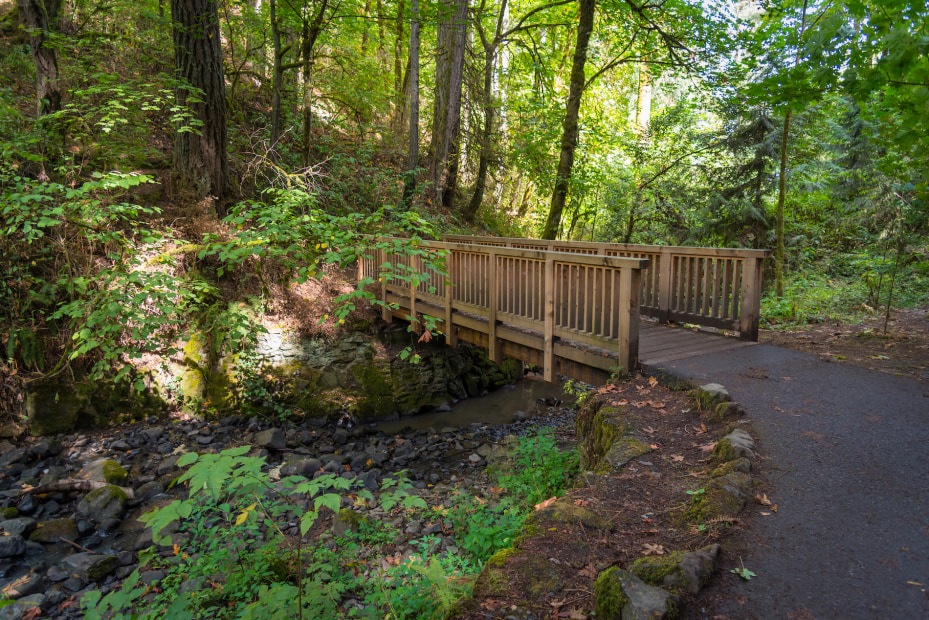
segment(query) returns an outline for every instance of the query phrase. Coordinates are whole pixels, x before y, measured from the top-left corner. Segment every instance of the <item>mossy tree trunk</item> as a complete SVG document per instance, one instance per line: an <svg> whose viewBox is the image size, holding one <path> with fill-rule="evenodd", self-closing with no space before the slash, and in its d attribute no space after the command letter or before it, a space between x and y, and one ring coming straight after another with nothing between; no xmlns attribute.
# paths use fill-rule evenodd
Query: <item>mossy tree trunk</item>
<svg viewBox="0 0 929 620"><path fill-rule="evenodd" d="M62 98L59 83L59 72L56 49L47 44L50 33L58 20L62 0L17 0L21 23L29 32L29 42L36 71L36 85L37 113L39 117L61 110Z"/></svg>
<svg viewBox="0 0 929 620"><path fill-rule="evenodd" d="M177 174L190 183L198 197L214 196L221 201L226 193L228 172L225 84L216 0L171 0L171 10L174 23L173 34L176 74L183 84L175 91L178 105L187 107L200 124L196 132L186 125L177 128L175 142L174 167ZM194 97L188 90L187 85L200 91Z"/></svg>
<svg viewBox="0 0 929 620"><path fill-rule="evenodd" d="M555 184L549 211L542 234L542 239L555 239L558 233L567 197L578 139L578 126L580 107L585 84L585 70L589 41L593 28L596 0L580 0L579 5L580 12L575 50L571 74L569 94L566 107L559 162L555 177Z"/></svg>

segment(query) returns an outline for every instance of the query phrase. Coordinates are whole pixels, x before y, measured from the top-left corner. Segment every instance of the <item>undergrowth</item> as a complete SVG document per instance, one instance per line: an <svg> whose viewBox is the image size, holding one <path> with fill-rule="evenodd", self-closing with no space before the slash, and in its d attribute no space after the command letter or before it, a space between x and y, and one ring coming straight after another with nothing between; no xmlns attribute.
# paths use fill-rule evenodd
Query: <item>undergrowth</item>
<svg viewBox="0 0 929 620"><path fill-rule="evenodd" d="M465 490L455 493L446 506L428 507L403 476L384 479L377 497L355 482L328 473L309 480L299 475L273 480L264 457L248 456L249 446L230 449L218 454L185 454L177 465L190 468L177 480L189 488L189 496L142 516L161 552L154 546L140 553L140 568L163 570L164 576L156 585L147 586L139 569L111 592L91 591L81 600L87 619L221 618L238 619L333 618L445 618L459 599L470 594L471 578L491 555L512 544L536 501L562 492L577 467L576 453L559 450L550 430L510 441L510 454L497 460L488 496ZM403 517L438 521L461 549L443 551L439 537L430 533L410 542L411 551L400 555L395 546ZM375 501L387 513L382 521L370 519L362 512L351 512L352 527L341 537L321 536L320 520L349 506L372 505Z"/></svg>

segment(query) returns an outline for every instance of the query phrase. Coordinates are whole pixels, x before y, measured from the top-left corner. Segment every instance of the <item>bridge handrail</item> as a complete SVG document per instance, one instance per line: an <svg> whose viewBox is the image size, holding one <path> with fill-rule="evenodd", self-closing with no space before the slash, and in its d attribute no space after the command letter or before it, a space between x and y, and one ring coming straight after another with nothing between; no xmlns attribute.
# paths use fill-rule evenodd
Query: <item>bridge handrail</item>
<svg viewBox="0 0 929 620"><path fill-rule="evenodd" d="M763 260L771 256L771 250L716 248L548 240L500 237L478 237L459 235L444 235L443 241L493 247L521 248L606 256L638 256L650 258L651 264L644 269L641 280L641 313L665 321L673 320L738 331L742 339L758 340Z"/></svg>
<svg viewBox="0 0 929 620"><path fill-rule="evenodd" d="M649 259L559 252L452 242L421 242L425 250L445 253L447 279L424 263L422 256L401 252L394 254L388 245L372 242L373 251L363 252L359 260L359 280L369 276L380 283L380 300L397 305L402 315L404 308L415 320L422 311L444 321L444 330L454 345L457 325L477 326L460 312L478 315L488 322L478 328L488 335L488 347L491 360L500 361L502 348L497 329L502 322L543 334L540 344L545 380L553 380L556 338L616 351L619 366L627 370L636 366L638 357L639 301L641 272L649 266ZM398 265L401 271L427 275L425 279L417 283L385 276L384 264ZM385 308L383 317L389 321L393 313Z"/></svg>

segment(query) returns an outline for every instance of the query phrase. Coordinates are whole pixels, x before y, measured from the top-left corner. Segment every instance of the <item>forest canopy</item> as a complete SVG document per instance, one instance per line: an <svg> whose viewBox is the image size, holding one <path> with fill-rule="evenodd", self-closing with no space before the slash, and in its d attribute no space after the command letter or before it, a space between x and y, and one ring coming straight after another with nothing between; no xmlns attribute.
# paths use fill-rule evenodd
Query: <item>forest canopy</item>
<svg viewBox="0 0 929 620"><path fill-rule="evenodd" d="M924 300L929 286L927 154L929 139L929 8L915 0L727 2L608 0L213 0L20 0L2 5L0 57L0 186L3 190L0 336L8 363L43 376L82 363L96 374L118 366L127 356L171 348L177 326L255 285L259 298L284 278L312 278L325 262L351 262L358 234L404 228L421 237L450 232L604 241L777 249L765 320L816 320L833 311L867 311Z"/></svg>

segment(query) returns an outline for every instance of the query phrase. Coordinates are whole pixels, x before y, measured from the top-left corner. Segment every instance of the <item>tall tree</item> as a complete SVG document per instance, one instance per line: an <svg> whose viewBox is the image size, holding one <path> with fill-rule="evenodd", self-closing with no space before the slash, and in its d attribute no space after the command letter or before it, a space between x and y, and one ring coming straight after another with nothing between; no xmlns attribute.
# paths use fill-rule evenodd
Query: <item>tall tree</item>
<svg viewBox="0 0 929 620"><path fill-rule="evenodd" d="M418 166L419 144L419 113L420 103L419 99L420 39L419 0L411 0L411 13L409 73L410 118L408 168L404 186L403 201L404 206L408 206L415 191L416 185L416 175Z"/></svg>
<svg viewBox="0 0 929 620"><path fill-rule="evenodd" d="M589 42L593 27L596 4L596 0L579 0L579 17L576 42L571 73L569 92L564 120L559 160L549 212L544 226L542 239L556 239L566 201L578 138L578 125L582 95L586 85L585 70Z"/></svg>
<svg viewBox="0 0 929 620"><path fill-rule="evenodd" d="M37 113L40 117L61 109L62 97L59 82L59 72L56 48L48 44L49 37L58 21L61 4L61 0L16 0L22 25L29 31L29 42L36 71L36 87Z"/></svg>
<svg viewBox="0 0 929 620"><path fill-rule="evenodd" d="M176 173L192 185L198 197L215 196L221 201L226 193L228 173L225 84L216 0L171 0L171 10L174 23L173 32L176 75L182 82L176 93L177 104L190 109L199 126L195 132L186 126L177 128L175 139L174 164Z"/></svg>
<svg viewBox="0 0 929 620"><path fill-rule="evenodd" d="M302 64L304 84L303 121L303 153L302 162L304 167L309 167L311 158L312 93L310 83L313 67L315 45L322 29L326 11L328 6L328 0L322 0L315 16L311 22L308 15L304 14L302 36Z"/></svg>
<svg viewBox="0 0 929 620"><path fill-rule="evenodd" d="M459 141L461 121L461 106L469 4L468 0L441 0L443 15L438 28L436 51L436 82L431 150L433 156L432 177L436 199L448 208L452 208L457 185Z"/></svg>

